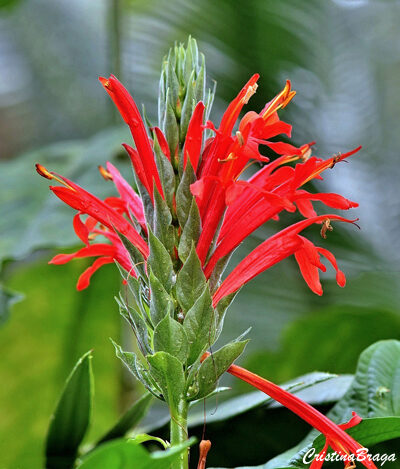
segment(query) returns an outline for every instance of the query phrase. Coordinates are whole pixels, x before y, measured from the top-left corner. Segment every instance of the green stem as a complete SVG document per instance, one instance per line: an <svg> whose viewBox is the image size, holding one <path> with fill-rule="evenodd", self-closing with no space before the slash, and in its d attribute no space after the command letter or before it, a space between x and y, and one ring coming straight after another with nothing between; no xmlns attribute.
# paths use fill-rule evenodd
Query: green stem
<svg viewBox="0 0 400 469"><path fill-rule="evenodd" d="M171 411L170 438L171 445L176 445L180 444L184 442L188 439L187 422L188 408L188 403L182 399L179 404L177 408L174 412ZM178 461L175 462L171 467L171 469L188 469L189 451L187 448L181 455Z"/></svg>

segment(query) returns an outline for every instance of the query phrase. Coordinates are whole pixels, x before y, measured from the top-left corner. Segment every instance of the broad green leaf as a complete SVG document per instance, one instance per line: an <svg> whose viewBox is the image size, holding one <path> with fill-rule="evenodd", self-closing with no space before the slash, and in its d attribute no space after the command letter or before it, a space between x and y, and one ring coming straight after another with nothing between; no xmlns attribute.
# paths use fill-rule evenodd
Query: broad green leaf
<svg viewBox="0 0 400 469"><path fill-rule="evenodd" d="M328 404L336 401L341 398L352 380L352 376L337 377L328 373L324 373L315 372L307 375L301 376L287 383L283 383L281 387L295 394L307 402L313 404ZM253 391L230 398L219 403L216 409L209 409L206 414L207 425L217 424L224 422L228 425L229 420L249 413L253 411L265 409L266 410L281 406L264 393L260 391ZM195 406L190 413L188 423L189 427L200 426L204 420L204 409L200 406ZM213 427L209 427L214 431Z"/></svg>
<svg viewBox="0 0 400 469"><path fill-rule="evenodd" d="M377 417L364 419L361 423L346 431L350 435L364 447L368 449L368 453L375 457L381 456L371 449L374 445L400 437L400 417ZM276 459L274 465L270 464L264 465L259 468L272 469L305 469L309 467L309 464L313 459L323 449L325 442L325 437L321 434L313 443L303 448L288 462L283 461L283 463ZM327 454L333 454L332 449Z"/></svg>
<svg viewBox="0 0 400 469"><path fill-rule="evenodd" d="M78 450L88 428L92 411L93 381L91 361L92 357L91 352L88 352L78 361L67 380L66 384L55 411L51 419L46 441L46 469L67 469L73 467Z"/></svg>
<svg viewBox="0 0 400 469"><path fill-rule="evenodd" d="M346 393L327 415L336 423L343 423L349 420L353 410L364 419L373 418L385 418L400 417L400 341L388 340L375 343L366 349L360 356L354 380ZM300 461L305 451L310 448L317 437L319 432L313 430L298 446L275 458L263 467L268 469L290 467L288 460ZM381 439L384 434L384 420L380 420L375 424L369 424L362 431L361 436L369 442L375 440L373 444L385 440ZM388 420L388 439L392 438L392 423L398 424L398 420ZM356 431L357 427L348 431ZM372 431L369 435L368 428Z"/></svg>
<svg viewBox="0 0 400 469"><path fill-rule="evenodd" d="M124 413L121 416L113 427L104 434L98 441L96 445L98 445L110 440L123 437L129 432L133 430L146 414L153 400L153 396L149 393L145 393L143 396L133 403L131 407Z"/></svg>
<svg viewBox="0 0 400 469"><path fill-rule="evenodd" d="M181 260L185 262L190 252L193 243L196 244L199 238L201 230L201 223L200 216L197 204L193 197L187 221L181 235L178 248L178 253Z"/></svg>
<svg viewBox="0 0 400 469"><path fill-rule="evenodd" d="M163 320L158 323L154 331L154 352L162 351L167 352L178 359L183 364L185 365L188 354L188 339L184 327L178 322L169 315L171 314L166 314Z"/></svg>
<svg viewBox="0 0 400 469"><path fill-rule="evenodd" d="M214 343L216 330L216 314L212 306L212 299L207 286L206 286L201 295L186 314L183 324L188 340L190 350L188 360L188 364L192 364L202 353Z"/></svg>
<svg viewBox="0 0 400 469"><path fill-rule="evenodd" d="M174 311L174 307L172 298L166 291L161 283L154 275L150 267L149 269L149 278L151 294L150 303L150 315L154 326L156 326L166 315L170 315Z"/></svg>
<svg viewBox="0 0 400 469"><path fill-rule="evenodd" d="M102 445L82 459L82 462L78 465L78 469L98 469L102 468L107 469L168 469L173 462L178 460L181 453L194 443L193 438L181 445L176 446L164 451L158 451L150 453L141 445L133 440L119 440L107 443Z"/></svg>
<svg viewBox="0 0 400 469"><path fill-rule="evenodd" d="M176 291L177 298L184 312L188 311L192 307L203 291L206 285L206 279L202 269L201 264L196 252L195 246L193 243L189 256L177 276Z"/></svg>
<svg viewBox="0 0 400 469"><path fill-rule="evenodd" d="M199 391L195 398L198 399L205 397L213 391L217 385L219 378L242 353L248 341L234 341L227 344L205 359L200 368L197 379Z"/></svg>
<svg viewBox="0 0 400 469"><path fill-rule="evenodd" d="M150 253L147 261L148 265L151 269L154 275L161 283L167 292L170 292L173 284L173 267L171 258L168 252L160 240L149 229L149 239Z"/></svg>
<svg viewBox="0 0 400 469"><path fill-rule="evenodd" d="M193 195L191 194L190 185L194 183L196 179L196 177L192 167L189 158L188 160L180 182L176 192L176 208L178 220L180 225L182 229L184 228L188 218L193 198Z"/></svg>
<svg viewBox="0 0 400 469"><path fill-rule="evenodd" d="M182 363L175 357L166 352L158 352L153 355L148 355L147 358L153 378L158 384L162 391L164 398L168 404L172 413L174 413L183 397L185 383L185 379L183 371Z"/></svg>

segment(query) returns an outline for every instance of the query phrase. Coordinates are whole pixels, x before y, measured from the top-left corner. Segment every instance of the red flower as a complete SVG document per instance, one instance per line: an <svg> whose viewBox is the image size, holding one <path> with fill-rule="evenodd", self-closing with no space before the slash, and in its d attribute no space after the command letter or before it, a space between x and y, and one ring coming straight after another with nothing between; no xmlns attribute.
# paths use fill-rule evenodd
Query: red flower
<svg viewBox="0 0 400 469"><path fill-rule="evenodd" d="M350 463L350 455L357 455L357 452L364 448L360 444L344 431L360 423L361 418L354 413L352 418L348 423L340 425L336 424L309 404L275 384L243 368L236 365L232 365L228 368L227 372L260 390L293 412L324 435L326 439L326 443L323 449L311 465L309 469L318 469L322 466L327 450L329 446L337 453L342 456L345 463L345 468L349 468L356 467ZM369 469L376 469L375 465L367 456L360 462ZM202 362L211 354L207 352L202 356Z"/></svg>
<svg viewBox="0 0 400 469"><path fill-rule="evenodd" d="M137 215L139 224L144 224L143 213L143 208L140 201L128 184L111 164L107 164L108 170L101 169L102 175L114 181L122 198L110 198L103 201L86 191L76 184L64 177L49 171L41 165L36 164L37 173L48 179L57 181L63 186L51 186L50 189L62 200L79 212L74 218L73 226L77 235L87 246L74 253L57 255L49 262L55 264L63 264L75 258L100 256L79 278L77 286L78 290L82 290L88 286L92 274L104 264L116 261L133 276L134 274L129 255L116 233L121 233L129 239L141 252L146 259L149 252L148 245L129 221L123 216L124 212L132 219L132 215ZM112 244L103 243L89 244L89 241L100 235L104 237ZM84 224L81 220L80 214L88 215Z"/></svg>
<svg viewBox="0 0 400 469"><path fill-rule="evenodd" d="M134 275L133 267L131 263L130 256L117 235L105 229L93 229L98 222L89 216L85 224L80 219L81 214L79 212L74 218L74 228L77 235L87 245L73 254L58 254L48 263L59 265L64 264L76 258L92 257L99 256L90 267L85 270L79 277L77 285L77 290L83 290L89 286L91 276L103 265L117 261L129 274ZM89 240L98 235L105 236L112 244L101 243L89 244Z"/></svg>
<svg viewBox="0 0 400 469"><path fill-rule="evenodd" d="M142 183L146 188L153 201L153 184L155 184L160 194L163 194L161 183L154 157L151 144L147 134L146 129L137 107L133 99L128 92L115 76L111 75L108 79L100 77L98 78L117 107L125 122L129 127L136 145L137 152L127 145L124 145L130 155L137 174ZM139 158L135 157L138 153Z"/></svg>
<svg viewBox="0 0 400 469"><path fill-rule="evenodd" d="M324 248L316 246L299 234L304 228L314 223L323 223L322 235L330 228L329 219L347 220L335 215L317 216L313 203L320 202L332 208L346 210L357 206L357 204L335 193L310 193L304 189L305 184L313 179L322 179L321 174L360 149L324 160L311 156L313 141L298 148L288 143L270 140L281 134L291 137L291 126L278 118L278 111L289 103L295 94L288 80L283 90L258 113L250 111L239 122L238 131L232 132L242 109L256 91L259 76L255 73L229 105L222 118L218 130L211 121L203 125L205 107L202 102L197 103L189 124L182 151L183 167L190 161L197 179L190 187L198 206L202 225L196 249L206 277L210 278L220 261L228 257L244 239L268 220L277 220L283 211L292 212L298 210L305 220L290 226L266 240L236 266L215 292L213 299L214 306L225 296L234 292L252 278L290 255L294 255L306 282L314 293L323 294L319 278L319 270L326 270L319 257L324 256L337 271L336 280L341 287L345 285L345 275L339 270L334 256ZM116 230L124 235L148 258L148 245L137 230L147 235L143 206L138 196L112 164L108 163L106 169L101 168L102 175L115 182L119 195L102 201L67 179L41 168L40 173L46 177L59 180L63 187L50 187L56 195L78 211L89 215L113 234ZM117 106L123 118L130 127L137 149L124 144L139 180L153 199L154 184L162 195L161 182L153 154L152 143L147 134L145 126L134 101L125 88L115 77L99 79ZM157 126L152 129L163 154L171 160L170 150L165 136ZM263 167L247 180L240 179L245 169L254 161L264 163ZM262 144L278 155L271 163L258 149ZM203 148L204 128L212 129L215 135L207 140ZM176 233L178 240L182 231L180 226Z"/></svg>
<svg viewBox="0 0 400 469"><path fill-rule="evenodd" d="M325 266L320 262L319 255L320 253L330 261L337 272L337 282L340 286L344 286L345 282L344 274L338 268L334 256L328 251L322 248L316 247L308 240L298 234L311 224L324 221L325 225L330 227L329 221L333 219L354 224L354 220L348 220L342 217L331 214L329 215L323 215L304 220L288 227L269 238L257 247L244 259L238 264L222 283L213 296L213 301L214 307L224 297L236 291L243 285L263 271L269 268L290 255L294 254L299 265L302 275L311 289L316 293L322 295L322 289L319 280L318 268L325 271Z"/></svg>

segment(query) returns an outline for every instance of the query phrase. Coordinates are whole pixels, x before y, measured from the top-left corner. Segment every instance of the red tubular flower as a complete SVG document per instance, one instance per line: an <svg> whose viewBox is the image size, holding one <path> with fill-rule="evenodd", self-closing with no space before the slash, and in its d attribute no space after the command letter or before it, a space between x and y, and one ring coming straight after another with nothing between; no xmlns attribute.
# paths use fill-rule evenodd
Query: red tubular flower
<svg viewBox="0 0 400 469"><path fill-rule="evenodd" d="M129 254L116 234L106 230L105 228L101 229L95 229L97 221L89 217L85 224L81 220L81 215L79 212L74 218L73 226L77 235L87 246L71 254L59 254L49 261L50 264L61 265L67 263L76 258L96 257L99 256L90 267L85 270L80 276L78 280L77 287L79 291L84 289L89 286L91 276L103 265L117 261L130 275L135 275ZM92 239L99 235L106 237L112 244L101 243L89 244L90 236Z"/></svg>
<svg viewBox="0 0 400 469"><path fill-rule="evenodd" d="M124 211L129 217L131 212L138 217L139 222L143 223L143 209L133 191L113 165L107 164L108 171L101 169L102 175L113 180L122 198L112 198L102 201L65 177L49 171L39 164L35 166L39 174L48 179L57 181L63 186L50 186L51 190L63 201L79 212L74 218L73 225L77 235L86 246L75 253L57 255L49 262L55 264L63 264L75 258L101 256L81 275L77 286L78 290L86 288L89 284L91 275L102 265L116 261L133 276L132 267L129 255L119 238L116 232L123 234L138 248L145 258L149 257L149 249L147 244L130 222L123 215ZM105 237L111 244L99 243L89 245L89 241L100 235ZM80 217L81 213L89 216L84 224ZM99 224L101 228L95 228Z"/></svg>
<svg viewBox="0 0 400 469"><path fill-rule="evenodd" d="M244 189L228 208L219 234L215 249L210 258L205 269L206 277L210 276L218 260L231 252L250 234L267 221L274 218L284 209L291 211L296 210L292 203L296 203L299 210L305 217L316 217L311 201L316 200L324 203L331 208L342 209L350 209L359 205L337 194L322 193L318 194L313 194L297 189L306 183L311 177L317 177L320 173L334 164L335 157L325 161L313 157L303 164L297 164L295 168L280 165L294 159L299 159L310 150L310 144L302 146L300 156L284 156L265 166L250 179ZM274 195L289 204L273 202L265 194ZM353 151L341 156L341 160L354 153Z"/></svg>
<svg viewBox="0 0 400 469"><path fill-rule="evenodd" d="M307 283L314 292L318 294L322 294L322 289L319 280L319 276L318 269L325 270L319 259L319 254L323 255L332 262L333 266L337 271L337 281L340 286L344 286L345 282L344 274L338 270L335 258L330 252L324 249L315 247L311 242L298 234L307 227L315 223L324 222L323 226L330 227L329 220L337 220L349 223L354 223L354 220L349 220L334 214L323 215L304 220L288 227L269 238L257 247L235 267L222 283L213 296L213 304L215 307L222 298L236 291L243 285L262 272L294 253L302 274Z"/></svg>
<svg viewBox="0 0 400 469"><path fill-rule="evenodd" d="M163 195L159 174L156 166L150 141L147 134L146 129L138 109L133 99L123 85L119 82L115 76L111 75L109 79L98 77L101 83L117 107L124 120L129 127L136 145L137 150L142 162L146 183L144 184L148 191L151 198L153 197L153 184L155 184L159 192Z"/></svg>
<svg viewBox="0 0 400 469"><path fill-rule="evenodd" d="M338 425L322 414L313 407L296 396L281 388L275 384L243 368L236 365L231 365L227 371L234 376L246 382L265 393L272 398L293 412L324 435L326 439L326 443L323 449L311 464L310 469L319 469L323 463L329 446L338 454L343 457L345 464L345 468L349 469L355 467L350 460L351 455L356 455L364 447L343 430L353 427L361 422L361 418L354 413L352 419L346 424ZM366 456L361 462L367 469L376 469L375 464Z"/></svg>

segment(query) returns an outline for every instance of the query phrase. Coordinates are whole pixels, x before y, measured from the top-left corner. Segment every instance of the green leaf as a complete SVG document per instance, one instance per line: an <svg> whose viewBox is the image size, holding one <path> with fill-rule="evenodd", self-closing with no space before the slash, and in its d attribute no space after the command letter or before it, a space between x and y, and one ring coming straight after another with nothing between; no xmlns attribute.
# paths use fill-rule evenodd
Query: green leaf
<svg viewBox="0 0 400 469"><path fill-rule="evenodd" d="M171 315L174 310L174 304L171 296L167 293L165 289L161 283L154 275L151 269L149 269L149 279L151 292L150 307L150 315L153 325L155 326L167 315Z"/></svg>
<svg viewBox="0 0 400 469"><path fill-rule="evenodd" d="M206 279L202 269L200 261L197 255L195 246L193 243L189 256L177 276L176 291L177 298L184 312L186 312L192 307L203 291L206 285Z"/></svg>
<svg viewBox="0 0 400 469"><path fill-rule="evenodd" d="M190 160L188 160L180 182L177 189L176 194L176 207L177 215L181 228L184 229L186 223L188 218L193 198L193 195L191 194L190 185L196 181L196 177L190 162Z"/></svg>
<svg viewBox="0 0 400 469"><path fill-rule="evenodd" d="M190 349L188 360L188 364L192 364L202 353L214 343L216 330L216 315L212 305L212 299L207 286L206 286L201 295L186 314L184 319L183 326L186 332Z"/></svg>
<svg viewBox="0 0 400 469"><path fill-rule="evenodd" d="M244 341L234 341L225 345L216 352L205 359L200 368L197 379L199 390L196 399L204 398L214 390L217 385L218 381L221 376L229 367L242 353L249 340Z"/></svg>
<svg viewBox="0 0 400 469"><path fill-rule="evenodd" d="M178 145L179 141L179 129L175 114L173 109L170 104L167 104L166 112L165 117L164 131L165 135L170 151L172 161L174 160ZM167 100L169 95L169 89L167 95Z"/></svg>
<svg viewBox="0 0 400 469"><path fill-rule="evenodd" d="M171 210L173 206L173 198L175 191L175 175L173 167L171 163L161 150L157 137L156 133L153 131L154 149L156 159L156 163L157 167L160 177L163 189L164 194L168 205Z"/></svg>
<svg viewBox="0 0 400 469"><path fill-rule="evenodd" d="M116 299L120 309L120 313L125 320L129 323L132 328L141 351L145 355L152 352L149 340L149 332L146 323L144 319L138 311L133 307L128 306L122 296Z"/></svg>
<svg viewBox="0 0 400 469"><path fill-rule="evenodd" d="M205 95L206 75L206 71L205 58L203 54L201 54L202 62L201 68L198 74L196 79L195 90L195 94L194 98L196 102L202 101L205 102ZM208 108L210 106L209 103L206 103Z"/></svg>
<svg viewBox="0 0 400 469"><path fill-rule="evenodd" d="M172 225L171 227L172 216L167 204L158 191L155 187L154 194L155 209L154 216L154 234L161 242L169 253L173 253L173 248L175 244L174 233L174 229Z"/></svg>
<svg viewBox="0 0 400 469"><path fill-rule="evenodd" d="M170 408L172 413L175 412L183 396L185 384L185 379L183 371L182 363L175 357L166 352L158 352L153 355L149 355L146 357L153 377L161 389L164 397Z"/></svg>
<svg viewBox="0 0 400 469"><path fill-rule="evenodd" d="M179 97L179 84L178 79L175 72L175 65L174 63L176 59L173 54L171 49L168 57L168 61L166 81L166 86L169 91L167 94L169 99L167 101L167 107L170 106L172 110L176 110L177 104Z"/></svg>
<svg viewBox="0 0 400 469"><path fill-rule="evenodd" d="M193 196L187 221L183 230L181 236L178 248L178 253L181 260L185 262L190 252L193 243L196 244L199 238L201 230L201 221L199 212L197 204Z"/></svg>
<svg viewBox="0 0 400 469"><path fill-rule="evenodd" d="M188 354L188 339L184 328L180 323L175 320L168 314L159 322L154 331L154 352L162 351L167 352L175 357L183 364L185 364Z"/></svg>
<svg viewBox="0 0 400 469"><path fill-rule="evenodd" d="M343 389L346 390L352 379L352 376L339 377L326 373L315 372L302 376L298 377L289 382L282 384L281 387L295 394L310 403L317 404L322 404L331 403L344 395ZM229 420L249 413L257 409L275 408L280 405L264 393L260 391L253 391L233 397L219 403L217 409L209 409L206 415L207 426L224 422L229 426ZM204 408L194 407L190 414L188 423L189 427L193 427L201 425L204 420ZM214 430L211 426L210 430L214 432Z"/></svg>
<svg viewBox="0 0 400 469"><path fill-rule="evenodd" d="M374 418L385 418L400 417L400 341L387 340L375 343L366 349L360 356L355 376L351 385L346 393L327 415L330 419L339 424L350 420L353 410L363 419ZM313 444L316 448L320 443L317 431L313 430L308 435L299 445L270 461L265 467L269 469L292 467L288 461L296 461L297 468L304 454ZM385 428L384 420L380 420L375 424L369 424L360 430L362 437L370 444L374 444L384 440ZM392 438L393 433L391 425L399 420L388 421L387 439ZM350 435L356 430L358 426L349 430ZM371 433L367 432L369 427Z"/></svg>
<svg viewBox="0 0 400 469"><path fill-rule="evenodd" d="M137 357L135 353L123 351L121 347L111 339L110 339L115 348L116 355L133 375L136 379L140 381L146 388L150 392L157 397L160 398L160 390L152 378L149 372L140 362Z"/></svg>
<svg viewBox="0 0 400 469"><path fill-rule="evenodd" d="M155 441L159 443L163 446L164 449L168 449L170 446L170 444L162 439L158 437L152 436L148 434L144 433L140 434L138 434L134 436L134 441L138 443L142 443L150 441Z"/></svg>
<svg viewBox="0 0 400 469"><path fill-rule="evenodd" d="M150 253L147 261L148 265L151 269L154 275L160 282L168 293L170 292L173 284L173 276L174 276L172 260L168 252L161 241L156 237L149 228L149 239Z"/></svg>
<svg viewBox="0 0 400 469"><path fill-rule="evenodd" d="M226 296L219 301L215 309L217 314L217 330L216 337L217 339L222 331L222 329L226 312L238 293L238 291Z"/></svg>
<svg viewBox="0 0 400 469"><path fill-rule="evenodd" d="M193 113L196 104L195 99L195 71L193 70L187 83L186 95L184 101L182 108L181 118L180 125L180 141L184 142L188 127L190 119Z"/></svg>
<svg viewBox="0 0 400 469"><path fill-rule="evenodd" d="M147 276L145 268L145 260L143 256L139 250L133 244L128 238L121 233L116 232L118 235L129 254L133 265L136 271L140 276L143 280L147 280Z"/></svg>
<svg viewBox="0 0 400 469"><path fill-rule="evenodd" d="M68 378L64 389L51 420L46 441L46 469L63 469L72 468L80 445L85 435L89 425L92 409L93 385L92 367L91 364L92 357L91 352L87 352L76 364L73 370Z"/></svg>
<svg viewBox="0 0 400 469"><path fill-rule="evenodd" d="M78 466L78 469L98 469L102 468L107 469L164 469L169 468L172 463L179 460L180 455L196 440L191 439L180 445L175 446L165 451L158 451L150 453L141 445L133 440L120 440L107 443L102 445L86 456Z"/></svg>
<svg viewBox="0 0 400 469"><path fill-rule="evenodd" d="M115 425L100 438L96 444L96 446L107 441L125 436L129 432L134 429L146 414L153 400L153 395L149 393L145 393L141 398L134 402L130 408L119 418Z"/></svg>
<svg viewBox="0 0 400 469"><path fill-rule="evenodd" d="M377 342L366 349L360 356L354 380L350 388L344 397L331 411L328 415L335 421L345 421L351 418L351 412L355 410L362 418L372 417L395 416L400 416L400 341L391 340Z"/></svg>

